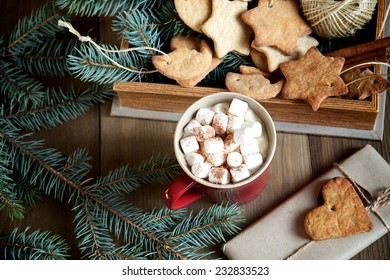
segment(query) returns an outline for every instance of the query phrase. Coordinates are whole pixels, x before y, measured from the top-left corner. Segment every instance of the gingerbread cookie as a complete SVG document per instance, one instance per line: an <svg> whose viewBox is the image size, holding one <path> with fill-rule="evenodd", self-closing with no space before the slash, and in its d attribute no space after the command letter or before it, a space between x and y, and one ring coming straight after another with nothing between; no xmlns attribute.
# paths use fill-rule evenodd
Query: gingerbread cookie
<svg viewBox="0 0 390 280"><path fill-rule="evenodd" d="M202 32L202 26L205 21L209 18L211 14L212 4L212 0L174 0L175 8L179 16L184 23L192 29L198 32Z"/></svg>
<svg viewBox="0 0 390 280"><path fill-rule="evenodd" d="M272 98L279 94L283 86L285 81L281 80L273 84L266 78L261 74L240 74L228 72L230 73L227 73L225 82L228 89L233 92L241 93L257 100L262 100Z"/></svg>
<svg viewBox="0 0 390 280"><path fill-rule="evenodd" d="M258 47L265 46L275 46L290 56L293 53L298 40L301 37L309 35L312 31L311 27L304 21L299 12L299 6L297 1L273 0L273 6L269 6L269 0L259 0L257 7L248 11L243 13L241 17L243 21L249 25L254 31L255 36L254 41L254 45Z"/></svg>
<svg viewBox="0 0 390 280"><path fill-rule="evenodd" d="M175 80L186 80L195 78L202 74L207 69L210 67L212 60L212 56L210 52L199 52L193 49L183 48L179 48L169 53L168 54L169 58L165 55L152 56L152 62L155 67L159 72L168 77Z"/></svg>
<svg viewBox="0 0 390 280"><path fill-rule="evenodd" d="M348 71L341 75L341 77L348 86L349 91L345 98L351 98L364 99L370 96L374 95L379 94L389 89L390 89L390 82L386 79L379 75L375 75L370 69L361 70L356 68Z"/></svg>
<svg viewBox="0 0 390 280"><path fill-rule="evenodd" d="M212 56L213 52L207 41L198 38L194 36L174 36L171 40L170 45L172 51L181 48L193 49L201 53L208 53ZM214 57L212 57L211 63L209 67L200 72L199 75L189 79L176 79L178 84L184 87L193 87L206 77L208 73L215 69L221 62L221 59Z"/></svg>
<svg viewBox="0 0 390 280"><path fill-rule="evenodd" d="M209 19L202 25L202 30L207 36L213 40L215 53L218 58L221 58L231 51L235 51L243 55L249 55L250 51L250 38L252 31L240 18L241 13L247 10L247 2L241 1L213 0L212 3L212 13Z"/></svg>
<svg viewBox="0 0 390 280"><path fill-rule="evenodd" d="M341 96L346 94L349 91L344 82L340 77L340 73L344 65L345 59L340 57L327 57L321 54L316 47L311 47L303 57L297 60L281 63L280 68L286 79L286 83L282 90L281 94L282 98L302 100L309 104L314 112L317 110L324 99L330 96Z"/></svg>
<svg viewBox="0 0 390 280"><path fill-rule="evenodd" d="M310 211L306 216L304 222L304 228L307 234L314 240L321 240L348 236L369 231L373 228L372 222L362 202L350 181L344 178L336 177L325 184L322 189L322 193L324 200L324 204Z"/></svg>
<svg viewBox="0 0 390 280"><path fill-rule="evenodd" d="M243 74L261 74L266 78L270 78L271 76L271 74L269 72L263 71L257 68L252 66L242 65L239 68L240 73Z"/></svg>
<svg viewBox="0 0 390 280"><path fill-rule="evenodd" d="M298 39L297 44L292 54L291 55L287 55L283 52L276 48L271 46L256 47L253 42L251 46L265 55L267 59L268 71L273 72L278 69L280 64L284 62L295 60L301 58L310 48L314 46L318 46L319 42L314 38L310 36L306 36Z"/></svg>
<svg viewBox="0 0 390 280"><path fill-rule="evenodd" d="M267 58L265 54L259 51L254 48L251 48L250 51L250 56L254 65L259 69L262 71L267 72L268 72L268 65Z"/></svg>

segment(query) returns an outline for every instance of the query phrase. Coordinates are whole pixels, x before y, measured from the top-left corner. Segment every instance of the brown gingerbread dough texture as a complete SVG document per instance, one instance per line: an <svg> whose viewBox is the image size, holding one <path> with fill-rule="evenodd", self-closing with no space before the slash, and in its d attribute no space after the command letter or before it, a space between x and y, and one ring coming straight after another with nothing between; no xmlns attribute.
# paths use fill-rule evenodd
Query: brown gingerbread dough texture
<svg viewBox="0 0 390 280"><path fill-rule="evenodd" d="M341 71L344 65L345 59L341 57L327 57L321 54L319 50L315 47L311 47L303 57L297 60L281 63L279 66L286 79L286 83L282 90L281 95L283 98L288 99L302 100L310 105L313 111L317 111L321 104L327 97L334 96L341 96L348 93L348 88L340 76Z"/></svg>
<svg viewBox="0 0 390 280"><path fill-rule="evenodd" d="M372 230L373 226L372 222L361 200L350 181L347 178L337 177L328 181L322 188L322 195L324 199L324 204L310 211L306 216L304 222L304 228L307 234L314 240L321 240L349 236L365 232Z"/></svg>

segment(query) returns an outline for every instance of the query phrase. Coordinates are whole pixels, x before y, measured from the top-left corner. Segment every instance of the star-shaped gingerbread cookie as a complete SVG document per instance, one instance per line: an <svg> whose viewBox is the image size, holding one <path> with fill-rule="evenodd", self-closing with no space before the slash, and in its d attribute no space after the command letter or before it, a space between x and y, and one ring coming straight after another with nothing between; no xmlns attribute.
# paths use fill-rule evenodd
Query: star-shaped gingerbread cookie
<svg viewBox="0 0 390 280"><path fill-rule="evenodd" d="M269 46L255 47L252 41L252 47L261 52L264 53L267 58L268 71L273 72L278 69L281 63L298 59L304 55L307 51L309 49L314 46L318 46L318 41L314 38L309 36L305 36L298 39L297 44L294 51L291 55L286 55L285 53L274 47Z"/></svg>
<svg viewBox="0 0 390 280"><path fill-rule="evenodd" d="M258 47L263 46L275 46L287 54L291 55L294 51L298 38L309 35L312 31L311 27L304 21L299 12L298 2L295 0L288 1L282 0L273 0L273 6L269 6L269 0L259 0L257 7L248 11L243 13L241 17L243 21L249 25L254 31L255 36L254 41L254 45Z"/></svg>
<svg viewBox="0 0 390 280"><path fill-rule="evenodd" d="M280 68L286 79L286 82L281 93L282 98L302 100L309 104L314 111L318 109L323 100L329 96L340 96L348 93L348 89L340 75L345 59L341 57L326 57L321 54L316 47L311 47L303 57L297 60L281 63Z"/></svg>
<svg viewBox="0 0 390 280"><path fill-rule="evenodd" d="M202 30L207 36L213 40L214 44L215 53L218 58L221 58L229 52L235 51L243 55L249 55L250 51L250 38L252 31L250 27L248 26L241 20L240 15L245 11L247 11L247 2L241 1L213 0L212 5L212 13L210 18L202 25Z"/></svg>

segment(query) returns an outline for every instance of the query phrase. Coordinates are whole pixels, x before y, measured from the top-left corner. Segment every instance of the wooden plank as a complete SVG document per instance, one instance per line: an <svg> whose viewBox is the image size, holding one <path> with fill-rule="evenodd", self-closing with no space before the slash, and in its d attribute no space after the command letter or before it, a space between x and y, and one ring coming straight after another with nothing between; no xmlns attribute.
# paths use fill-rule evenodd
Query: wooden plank
<svg viewBox="0 0 390 280"><path fill-rule="evenodd" d="M267 100L256 100L266 108L275 121L295 123L359 129L372 130L375 124L376 118L378 114L378 96L374 96L371 100L354 100L338 98L330 98L326 99L318 110L314 112L307 104L301 101L291 100L286 100L279 97ZM121 106L137 109L141 109L154 111L177 112L184 112L187 107L200 98L212 93L229 91L227 89L202 87L186 88L176 85L161 84L155 83L128 82L124 83L119 83L114 86L114 90L117 92L120 99Z"/></svg>

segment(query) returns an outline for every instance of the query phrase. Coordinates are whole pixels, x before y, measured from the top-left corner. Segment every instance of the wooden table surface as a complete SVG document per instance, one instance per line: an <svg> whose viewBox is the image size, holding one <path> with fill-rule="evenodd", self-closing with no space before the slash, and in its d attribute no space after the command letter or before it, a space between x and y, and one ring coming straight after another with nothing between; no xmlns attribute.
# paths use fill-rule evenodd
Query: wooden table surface
<svg viewBox="0 0 390 280"><path fill-rule="evenodd" d="M110 116L111 102L103 105L98 105L76 120L68 122L55 128L36 133L34 137L38 139L45 139L47 146L56 148L67 155L78 148L85 147L93 158L92 163L94 167L91 176L103 175L114 168L124 165L135 165L154 154L159 153L173 153L172 137L175 126L174 122L157 121L112 117ZM389 163L390 157L390 131L386 126L383 141L372 141L333 137L314 136L285 133L278 133L278 142L275 157L270 167L271 174L269 183L261 196L252 202L242 207L246 217L246 223L241 226L244 228L271 210L308 183L332 167L333 162L339 162L367 144L371 144ZM60 203L50 197L45 197L43 201L34 207L27 207L26 217L22 220L11 221L2 214L0 216L0 233L7 233L16 226L23 228L30 225L32 229L50 230L63 236L71 245L72 258L76 259L80 257L74 233L73 214L69 206L65 203ZM27 14L34 8L38 7L45 0L22 1L17 5L15 1L0 0L0 34L12 28L19 18ZM131 199L135 205L147 210L163 206L160 196L165 186L147 186L136 191L132 194ZM79 26L83 22L83 29L99 35L99 40L106 43L118 43L112 36L108 19L79 19L74 19L74 25ZM390 235L387 234L354 257L354 259L390 259ZM208 207L213 204L207 197L193 204L191 208L197 210ZM390 120L390 112L386 109L385 127ZM385 107L389 108L388 100Z"/></svg>

